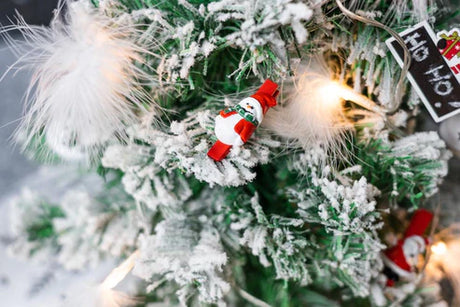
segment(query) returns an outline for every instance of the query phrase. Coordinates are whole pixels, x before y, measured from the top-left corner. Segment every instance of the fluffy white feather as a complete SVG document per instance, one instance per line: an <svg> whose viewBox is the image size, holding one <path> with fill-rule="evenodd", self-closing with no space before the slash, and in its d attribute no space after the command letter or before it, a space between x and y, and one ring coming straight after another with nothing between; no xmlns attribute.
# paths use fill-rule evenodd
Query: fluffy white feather
<svg viewBox="0 0 460 307"><path fill-rule="evenodd" d="M19 25L9 27L3 30L19 29L25 38L24 42L12 42L12 48L21 55L16 66L20 69L27 68L34 72L27 97L28 106L18 133L26 147L34 143L37 137L44 139L48 147L65 159L79 159L90 156L99 150L102 144L115 136L119 137L125 125L133 124L137 119L134 110L140 110L147 101L148 96L141 86L146 79L146 74L135 63L144 63L141 54L147 53L146 46L137 42L138 32L134 25L107 17L84 1L73 2L69 0L63 2L67 6L66 10L58 9L49 27L29 26L19 17Z"/></svg>
<svg viewBox="0 0 460 307"><path fill-rule="evenodd" d="M340 146L345 143L346 131L352 126L345 117L342 99L333 93L334 88L329 85L332 85L328 70L318 61L313 61L307 65L301 66L297 71L293 80L290 84L285 84L281 101L280 106L274 108L267 113L262 125L273 131L275 133L292 141L294 146L299 146L306 149L318 147L323 147L327 152L340 155L345 146Z"/></svg>

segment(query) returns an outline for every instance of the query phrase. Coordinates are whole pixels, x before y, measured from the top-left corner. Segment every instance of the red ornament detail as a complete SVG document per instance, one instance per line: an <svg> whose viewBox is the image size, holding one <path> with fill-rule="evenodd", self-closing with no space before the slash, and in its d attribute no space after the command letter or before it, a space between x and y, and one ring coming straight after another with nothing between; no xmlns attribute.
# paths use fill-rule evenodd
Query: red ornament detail
<svg viewBox="0 0 460 307"><path fill-rule="evenodd" d="M277 103L276 98L279 94L278 85L271 80L267 79L262 86L258 89L256 93L250 96L252 99L247 98L241 102L238 111L234 110L222 110L216 120L216 134L219 140L208 150L208 156L216 161L222 161L228 154L233 146L238 146L247 142L257 127L269 108L276 106ZM248 108L245 109L246 103ZM257 118L257 121L252 120ZM247 117L248 115L253 117Z"/></svg>
<svg viewBox="0 0 460 307"><path fill-rule="evenodd" d="M403 238L398 241L397 245L390 248L384 251L384 255L391 266L392 271L399 275L403 275L411 273L413 269L406 258L404 251L404 243L408 238L419 237L423 238L424 243L426 248L430 243L428 237L422 237L431 222L433 215L430 211L423 209L418 209L414 214L411 220L410 224L405 233ZM392 286L394 283L394 281L390 282L387 282L387 286Z"/></svg>
<svg viewBox="0 0 460 307"><path fill-rule="evenodd" d="M446 35L446 34L440 34L441 40L439 41L443 41L445 43L445 47L439 50L446 59L451 60L460 53L460 36L459 36L457 31L455 30L450 34Z"/></svg>

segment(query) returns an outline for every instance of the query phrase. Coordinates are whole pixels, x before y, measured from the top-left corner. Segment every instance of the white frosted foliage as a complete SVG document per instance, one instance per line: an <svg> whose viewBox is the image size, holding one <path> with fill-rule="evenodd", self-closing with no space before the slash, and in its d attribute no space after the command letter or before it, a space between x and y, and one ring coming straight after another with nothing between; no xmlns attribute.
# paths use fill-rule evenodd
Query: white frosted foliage
<svg viewBox="0 0 460 307"><path fill-rule="evenodd" d="M438 191L438 184L442 183L442 178L446 176L448 171L448 161L452 155L451 151L446 150L446 146L443 140L439 137L438 133L433 131L429 132L419 132L409 136L399 139L392 144L392 150L391 155L401 158L412 156L415 159L423 159L427 161L434 161L430 164L434 164L429 168L425 168L423 172L433 178L429 186L425 187L427 193L426 198L434 194ZM409 172L411 171L409 166Z"/></svg>
<svg viewBox="0 0 460 307"><path fill-rule="evenodd" d="M119 257L133 249L136 245L139 232L143 225L139 225L139 216L130 203L112 203L109 208L83 189L74 189L65 193L56 204L48 202L41 197L39 193L25 190L19 198L13 200L11 204L12 232L14 239L13 243L9 248L12 253L24 257L32 257L37 260L42 261L56 256L57 263L70 270L80 270L89 266L93 267L99 264L100 260L107 255ZM44 239L36 238L32 240L30 236L34 228L41 231L45 224L48 230ZM50 215L51 210L60 214ZM123 215L119 210L124 210Z"/></svg>
<svg viewBox="0 0 460 307"><path fill-rule="evenodd" d="M408 86L400 108L391 114L384 111L395 103L395 87L401 70L383 42L389 34L379 28L361 24L341 14L334 1L267 0L159 1L127 0L63 0L65 8L57 11L50 27L27 26L21 19L18 23L26 42L12 47L22 55L17 68L31 68L34 73L24 122L18 134L31 149L40 149L70 160L92 157L90 167L106 179L104 187L72 184L51 203L42 199L39 193L26 191L12 203L12 242L8 250L21 257L48 260L71 271L99 265L104 258L122 258L130 254L129 261L114 269L95 291L72 291L85 300L77 306L91 306L106 289L109 306L132 303L113 288L131 272L142 279L143 288L135 287L135 291L146 293L148 306L268 306L306 304L333 306L361 297L374 298L383 268L383 221L393 220L393 212L427 204L447 171L448 150L435 132L413 133L413 118L419 111L417 93ZM239 114L215 121L221 108L233 105L267 77L281 85L276 107L271 108L246 144L234 130ZM341 2L353 12L381 22L398 31L417 21L432 20L438 10L431 0L378 2L353 0ZM423 305L422 290L413 283L407 283L379 300L388 305L400 303ZM206 155L217 139L234 147L220 163ZM248 103L258 121L262 119L260 106ZM59 186L73 176L66 171Z"/></svg>
<svg viewBox="0 0 460 307"><path fill-rule="evenodd" d="M311 185L302 190L298 187L294 187L288 191L298 203L297 213L305 223L320 224L335 238L339 238L343 241L354 242L362 245L361 251L345 257L348 252L345 246L337 249L330 259L318 259L318 265L328 271L345 272L349 277L347 284L349 285L355 295L366 297L369 293L369 282L378 275L382 265L380 258L380 251L385 247L378 238L376 231L384 225L380 220L380 215L376 210L376 197L380 195L380 191L368 183L366 178L362 177L358 180L351 179L348 173L335 174L340 180L333 179L330 167L319 167L321 160L321 150L312 150L299 156L293 167L301 173L311 177ZM354 168L346 172L360 171L360 168Z"/></svg>
<svg viewBox="0 0 460 307"><path fill-rule="evenodd" d="M273 0L265 1L247 0L243 1L233 0L223 0L208 4L209 14L219 21L236 20L241 21L241 29L227 36L227 40L239 46L253 50L260 46L267 45L272 45L276 48L284 48L284 42L275 30L281 26L290 25L293 30L298 43L304 43L307 38L307 32L304 23L310 20L312 16L312 10L307 4L288 0ZM257 16L263 16L262 20Z"/></svg>
<svg viewBox="0 0 460 307"><path fill-rule="evenodd" d="M113 145L108 147L105 152L102 159L103 167L119 169L124 172L122 182L126 192L132 195L138 203L146 205L151 210L155 212L160 205L168 207L176 207L180 205L192 195L192 193L185 179L175 174L168 174L158 165L154 163L154 152L147 147L132 143L127 145Z"/></svg>
<svg viewBox="0 0 460 307"><path fill-rule="evenodd" d="M167 219L159 223L155 229L154 235L142 237L140 258L134 269L134 274L152 282L163 277L170 281L174 281L181 287L177 293L181 302L185 307L188 297L193 294L193 289L189 286L193 283L198 283L198 299L203 302L216 303L222 300L224 294L229 291L230 286L221 276L222 268L227 262L227 256L223 250L217 230L210 225L191 220L183 216Z"/></svg>
<svg viewBox="0 0 460 307"><path fill-rule="evenodd" d="M12 199L9 204L10 212L10 228L11 236L15 239L10 246L9 244L8 251L14 256L26 259L32 256L35 261L44 261L46 260L57 251L57 246L52 238L39 241L29 239L29 228L30 226L40 222L47 210L42 206L47 203L44 202L40 194L29 189L23 189L20 195Z"/></svg>
<svg viewBox="0 0 460 307"><path fill-rule="evenodd" d="M136 244L140 227L136 213L137 212L132 210L123 215L119 214L117 217L116 211L111 212L102 210L103 205L93 199L86 193L82 191L69 191L63 198L61 207L66 217L55 219L53 223L56 232L60 233L58 238L58 242L61 248L58 256L58 260L62 265L68 269L82 269L88 265L95 266L105 254L109 254L113 256L119 256L133 248Z"/></svg>
<svg viewBox="0 0 460 307"><path fill-rule="evenodd" d="M275 141L267 134L259 130L242 148L234 148L223 162L216 162L207 156L207 152L212 145L214 134L212 130L214 117L210 110L196 112L181 122L172 122L169 132L164 132L149 125L137 125L128 131L133 138L140 140L150 145L151 153L148 147L132 146L122 149L125 153L133 149L133 154L148 152L152 159L150 169L159 166L169 172L179 169L188 176L194 176L198 180L207 182L211 185L238 186L248 182L256 178L252 168L258 164L263 164L269 161L270 148L279 147L279 142ZM109 149L103 161L107 167L122 168L126 163L118 157L127 155L110 154L114 149ZM133 164L130 169L139 169L139 164Z"/></svg>

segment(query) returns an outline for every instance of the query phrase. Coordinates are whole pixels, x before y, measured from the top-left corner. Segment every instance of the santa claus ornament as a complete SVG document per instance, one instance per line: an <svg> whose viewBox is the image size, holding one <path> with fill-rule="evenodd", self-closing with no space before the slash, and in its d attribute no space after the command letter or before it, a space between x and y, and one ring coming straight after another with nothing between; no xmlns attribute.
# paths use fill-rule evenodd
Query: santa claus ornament
<svg viewBox="0 0 460 307"><path fill-rule="evenodd" d="M397 282L402 280L409 281L414 280L416 276L416 269L418 262L419 256L423 254L429 244L429 238L422 236L431 222L433 215L431 212L423 209L419 209L414 213L409 226L405 233L403 238L399 240L395 246L388 249L383 253L383 259L385 266L383 273L386 275L387 279L386 283L390 288Z"/></svg>
<svg viewBox="0 0 460 307"><path fill-rule="evenodd" d="M269 108L276 106L276 98L279 93L277 84L272 81L267 79L255 94L243 100L235 106L222 110L216 118L215 123L215 134L218 139L208 152L209 157L216 161L222 161L228 154L233 146L241 146L246 143L256 129L261 123L265 114Z"/></svg>

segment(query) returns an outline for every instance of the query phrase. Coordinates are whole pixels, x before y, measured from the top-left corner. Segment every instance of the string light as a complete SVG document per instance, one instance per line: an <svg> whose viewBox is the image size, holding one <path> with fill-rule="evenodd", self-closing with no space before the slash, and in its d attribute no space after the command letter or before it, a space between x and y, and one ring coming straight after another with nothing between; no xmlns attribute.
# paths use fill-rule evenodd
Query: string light
<svg viewBox="0 0 460 307"><path fill-rule="evenodd" d="M127 275L133 268L135 263L135 261L138 257L139 255L139 251L137 250L131 255L117 267L112 270L111 272L105 279L101 284L100 287L106 289L112 289L116 287Z"/></svg>
<svg viewBox="0 0 460 307"><path fill-rule="evenodd" d="M454 296L455 306L459 306L460 302L460 240L457 232L460 228L460 224L455 224L442 231L443 237L448 239L445 241L439 241L431 246L431 256L425 270L425 274L428 279L437 282L445 278L447 278L452 286Z"/></svg>
<svg viewBox="0 0 460 307"><path fill-rule="evenodd" d="M431 246L431 250L434 255L439 256L445 255L447 252L447 245L442 241L440 241L435 244Z"/></svg>
<svg viewBox="0 0 460 307"><path fill-rule="evenodd" d="M324 106L333 108L338 107L341 103L342 99L339 94L338 91L338 86L339 85L334 82L326 82L325 84L321 85L318 89L319 94L324 105Z"/></svg>
<svg viewBox="0 0 460 307"><path fill-rule="evenodd" d="M133 268L136 260L139 256L139 251L137 250L124 261L117 267L113 269L110 273L99 286L97 291L98 295L97 304L95 305L102 307L118 307L131 306L136 304L140 302L139 298L132 297L122 292L114 290L114 289L130 272Z"/></svg>
<svg viewBox="0 0 460 307"><path fill-rule="evenodd" d="M377 113L381 115L385 115L385 111L373 101L363 95L356 92L351 88L347 86L336 81L329 81L319 86L318 90L325 104L330 107L334 107L339 106L342 100L351 101L356 104L366 109Z"/></svg>
<svg viewBox="0 0 460 307"><path fill-rule="evenodd" d="M409 50L401 36L397 32L391 28L377 21L355 13L346 8L342 2L342 0L335 0L338 7L342 12L342 13L350 18L382 29L389 33L399 44L403 50L404 54L402 70L397 84L395 90L394 104L388 109L386 113L391 114L397 111L402 101L405 92L404 81L408 73L412 61Z"/></svg>

